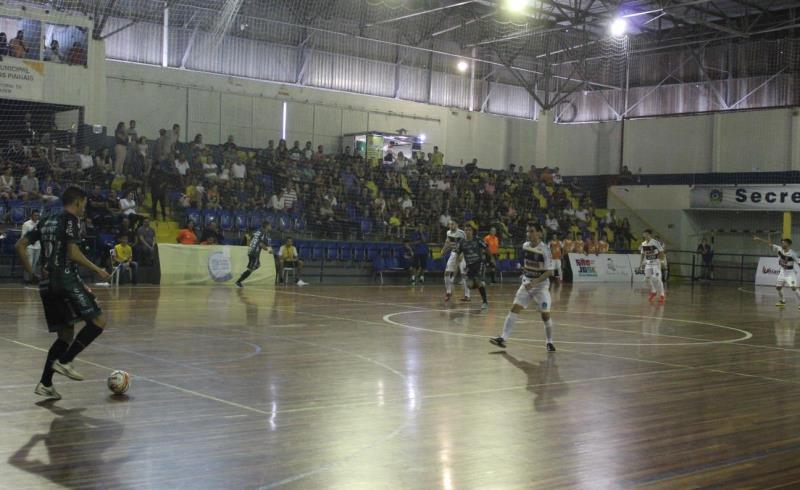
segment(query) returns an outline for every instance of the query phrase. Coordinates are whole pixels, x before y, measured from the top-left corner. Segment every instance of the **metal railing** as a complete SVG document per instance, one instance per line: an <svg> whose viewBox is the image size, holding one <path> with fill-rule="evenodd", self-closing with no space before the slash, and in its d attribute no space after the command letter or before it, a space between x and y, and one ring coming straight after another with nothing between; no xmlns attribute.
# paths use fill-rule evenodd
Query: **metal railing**
<svg viewBox="0 0 800 490"><path fill-rule="evenodd" d="M685 250L667 251L667 259L670 276L685 278L694 282L704 278L708 278L714 281L743 283L748 282L754 282L759 260L765 254L720 253L716 251L707 274L700 256L696 251Z"/></svg>

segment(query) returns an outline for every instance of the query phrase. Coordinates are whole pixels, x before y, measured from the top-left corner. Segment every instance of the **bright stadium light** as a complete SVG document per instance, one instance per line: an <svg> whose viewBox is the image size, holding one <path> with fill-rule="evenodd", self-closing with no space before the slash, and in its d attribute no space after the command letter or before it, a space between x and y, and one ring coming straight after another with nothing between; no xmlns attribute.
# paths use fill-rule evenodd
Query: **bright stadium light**
<svg viewBox="0 0 800 490"><path fill-rule="evenodd" d="M457 63L457 67L458 71L463 72L461 73L466 72L469 67L469 65L466 60L461 60Z"/></svg>
<svg viewBox="0 0 800 490"><path fill-rule="evenodd" d="M626 35L628 28L628 23L626 19L620 17L616 17L611 23L609 27L609 31L612 36L618 38L623 37Z"/></svg>
<svg viewBox="0 0 800 490"><path fill-rule="evenodd" d="M419 139L422 143L423 142L426 140L426 136L424 133L419 135Z"/></svg>
<svg viewBox="0 0 800 490"><path fill-rule="evenodd" d="M528 0L506 0L505 5L507 9L513 12L522 12L525 8L527 6Z"/></svg>

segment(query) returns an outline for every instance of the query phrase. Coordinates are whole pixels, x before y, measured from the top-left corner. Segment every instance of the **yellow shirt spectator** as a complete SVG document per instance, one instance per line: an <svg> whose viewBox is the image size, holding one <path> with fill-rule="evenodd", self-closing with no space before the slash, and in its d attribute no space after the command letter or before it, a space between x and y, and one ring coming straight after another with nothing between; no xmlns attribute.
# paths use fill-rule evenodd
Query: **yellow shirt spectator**
<svg viewBox="0 0 800 490"><path fill-rule="evenodd" d="M431 163L434 167L438 167L443 165L443 161L444 155L439 150L438 152L438 147L434 147L434 151L431 158Z"/></svg>
<svg viewBox="0 0 800 490"><path fill-rule="evenodd" d="M280 258L284 261L292 262L298 260L298 253L297 248L293 245L287 247L287 245L282 245L279 250L279 254Z"/></svg>
<svg viewBox="0 0 800 490"><path fill-rule="evenodd" d="M132 247L128 244L119 243L114 247L115 253L115 258L116 262L121 263L128 262L132 260Z"/></svg>

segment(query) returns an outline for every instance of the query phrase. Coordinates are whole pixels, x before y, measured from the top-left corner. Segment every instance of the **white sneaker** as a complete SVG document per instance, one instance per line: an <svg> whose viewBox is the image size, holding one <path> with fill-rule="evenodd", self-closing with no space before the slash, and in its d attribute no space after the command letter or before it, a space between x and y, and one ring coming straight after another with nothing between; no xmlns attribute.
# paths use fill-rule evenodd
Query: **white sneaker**
<svg viewBox="0 0 800 490"><path fill-rule="evenodd" d="M41 382L37 384L34 393L47 399L57 400L61 400L61 395L57 392L54 386L46 387Z"/></svg>
<svg viewBox="0 0 800 490"><path fill-rule="evenodd" d="M78 381L84 380L85 376L82 375L76 371L71 363L62 364L57 360L53 362L53 370L58 373L71 379Z"/></svg>
<svg viewBox="0 0 800 490"><path fill-rule="evenodd" d="M296 283L296 285L300 287L310 285L302 280L298 280Z"/></svg>
<svg viewBox="0 0 800 490"><path fill-rule="evenodd" d="M483 304L482 302L481 309L484 310L488 310L489 306L488 303L484 302Z"/></svg>

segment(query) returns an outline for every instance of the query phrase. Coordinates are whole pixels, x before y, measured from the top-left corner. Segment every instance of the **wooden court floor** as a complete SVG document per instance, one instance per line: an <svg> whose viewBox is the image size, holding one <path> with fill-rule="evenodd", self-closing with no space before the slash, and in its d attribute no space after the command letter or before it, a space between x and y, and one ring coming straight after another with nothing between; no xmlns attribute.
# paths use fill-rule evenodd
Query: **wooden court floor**
<svg viewBox="0 0 800 490"><path fill-rule="evenodd" d="M665 306L649 305L643 292L626 285L589 285L554 288L556 354L546 354L539 315L524 312L506 352L501 353L486 340L499 332L516 285L491 286L488 313L457 304L444 310L441 284L423 287L327 286L234 289L227 287L145 287L96 290L111 326L75 364L88 377L83 383L55 378L64 400L42 404L32 392L52 337L46 333L37 291L12 285L0 290L0 489L84 488L207 489L269 488L434 489L800 488L800 358L795 340L800 314L792 297L785 311L777 310L772 289L672 286ZM135 375L129 397L113 398L104 386L110 369L124 369Z"/></svg>

